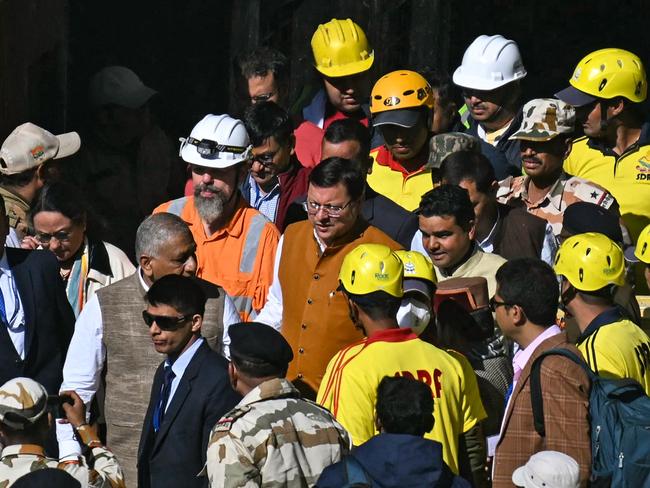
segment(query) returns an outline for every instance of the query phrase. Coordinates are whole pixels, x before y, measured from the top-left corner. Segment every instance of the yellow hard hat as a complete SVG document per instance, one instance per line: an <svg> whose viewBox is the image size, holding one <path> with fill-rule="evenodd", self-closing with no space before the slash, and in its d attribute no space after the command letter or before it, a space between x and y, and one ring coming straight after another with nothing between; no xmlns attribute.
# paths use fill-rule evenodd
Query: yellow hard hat
<svg viewBox="0 0 650 488"><path fill-rule="evenodd" d="M639 260L647 264L650 264L650 225L647 225L641 232L638 238L635 249L634 254Z"/></svg>
<svg viewBox="0 0 650 488"><path fill-rule="evenodd" d="M319 25L312 37L311 44L316 69L325 76L332 77L342 77L356 74L369 70L374 60L374 52L370 46L363 30L354 22L350 19L341 20L333 19L329 22Z"/></svg>
<svg viewBox="0 0 650 488"><path fill-rule="evenodd" d="M407 70L398 70L387 74L380 78L375 84L372 90L371 97L370 110L373 115L381 113L400 109L426 107L433 111L434 104L434 100L431 86L422 75L416 72Z"/></svg>
<svg viewBox="0 0 650 488"><path fill-rule="evenodd" d="M603 234L590 232L572 236L565 240L557 251L554 268L557 275L565 277L578 291L594 291L599 290L609 285L624 285L625 267L623 252L616 243Z"/></svg>
<svg viewBox="0 0 650 488"><path fill-rule="evenodd" d="M615 48L608 48L593 52L584 57L577 65L569 81L572 86L556 94L560 99L571 105L578 106L585 105L596 99L612 99L616 97L624 97L633 102L639 103L646 99L647 91L647 82L646 73L642 62L638 56L626 50Z"/></svg>
<svg viewBox="0 0 650 488"><path fill-rule="evenodd" d="M419 252L415 251L397 250L395 253L403 263L404 271L404 279L421 279L436 284L437 280L433 268L432 262L425 256Z"/></svg>
<svg viewBox="0 0 650 488"><path fill-rule="evenodd" d="M346 255L340 268L339 279L346 292L355 295L363 295L378 291L383 291L395 297L403 297L402 281L403 277L403 266L398 256L389 247L379 244L361 244Z"/></svg>

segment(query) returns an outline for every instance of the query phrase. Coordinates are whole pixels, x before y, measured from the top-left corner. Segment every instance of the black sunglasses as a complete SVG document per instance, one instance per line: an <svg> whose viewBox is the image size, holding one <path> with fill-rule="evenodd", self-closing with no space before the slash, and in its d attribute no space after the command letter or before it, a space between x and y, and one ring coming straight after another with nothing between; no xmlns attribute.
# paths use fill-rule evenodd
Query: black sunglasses
<svg viewBox="0 0 650 488"><path fill-rule="evenodd" d="M504 302L497 301L495 297L492 297L489 301L489 308L490 308L492 312L496 312L496 309L500 306L511 306L516 305L512 303Z"/></svg>
<svg viewBox="0 0 650 488"><path fill-rule="evenodd" d="M169 331L174 330L178 328L185 322L193 317L193 314L184 315L179 317L157 315L153 315L145 310L142 312L142 316L145 323L149 327L155 322L161 330Z"/></svg>

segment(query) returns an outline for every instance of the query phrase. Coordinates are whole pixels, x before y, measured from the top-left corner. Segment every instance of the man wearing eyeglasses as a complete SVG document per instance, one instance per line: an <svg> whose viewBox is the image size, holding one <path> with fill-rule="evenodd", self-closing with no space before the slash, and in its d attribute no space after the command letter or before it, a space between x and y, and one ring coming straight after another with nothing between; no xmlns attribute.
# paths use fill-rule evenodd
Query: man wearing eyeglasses
<svg viewBox="0 0 650 488"><path fill-rule="evenodd" d="M309 169L300 164L295 155L295 139L292 122L288 113L274 102L260 102L249 107L245 113L244 122L252 144L252 161L249 175L244 181L241 188L242 194L252 207L258 210L277 226L280 232L284 231L287 212L292 202L307 195Z"/></svg>
<svg viewBox="0 0 650 488"><path fill-rule="evenodd" d="M544 417L545 437L539 435L533 422L531 392L531 372L533 363L545 351L558 348L567 349L580 357L580 352L568 342L567 336L555 324L559 294L556 275L548 265L534 258L519 258L508 262L499 268L496 275L497 289L490 303L503 334L518 344L519 348L512 361L514 373L513 382L506 396L506 410L496 447L492 486L496 488L512 486L511 476L513 471L534 453L545 450L553 450L562 452L573 457L580 466L581 486L586 486L591 462L590 428L588 414L590 382L582 368L569 359L554 355L543 359L541 363L540 380Z"/></svg>
<svg viewBox="0 0 650 488"><path fill-rule="evenodd" d="M349 316L345 299L337 290L339 269L345 255L359 244L372 242L386 245L395 250L401 247L380 230L368 224L360 215L365 179L364 171L358 163L333 156L321 162L310 174L307 198L305 205L309 220L290 225L281 238L275 260L274 278L267 304L256 320L281 329L282 333L296 353L286 376L308 398L314 399L328 362L335 353L347 345L363 338L362 334L354 328Z"/></svg>
<svg viewBox="0 0 650 488"><path fill-rule="evenodd" d="M166 202L155 209L154 213L167 212L180 216L189 226L197 245L196 252L198 262L196 276L223 287L233 299L242 320L254 319L266 302L267 294L273 278L273 259L279 238L278 229L263 215L248 204L238 189L246 177L251 154L250 140L243 122L226 114L218 115L208 114L193 127L190 137L182 140L180 155L191 166L194 195Z"/></svg>
<svg viewBox="0 0 650 488"><path fill-rule="evenodd" d="M205 480L196 476L205 463L207 445L211 428L222 416L238 403L241 397L231 388L227 371L228 363L223 357L210 349L201 336L201 330L206 301L206 295L194 279L178 275L167 275L156 281L145 295L146 309L142 313L142 318L149 331L155 351L167 356L159 366L154 377L149 406L144 420L138 453L138 488L158 488L183 486L188 488L205 486Z"/></svg>

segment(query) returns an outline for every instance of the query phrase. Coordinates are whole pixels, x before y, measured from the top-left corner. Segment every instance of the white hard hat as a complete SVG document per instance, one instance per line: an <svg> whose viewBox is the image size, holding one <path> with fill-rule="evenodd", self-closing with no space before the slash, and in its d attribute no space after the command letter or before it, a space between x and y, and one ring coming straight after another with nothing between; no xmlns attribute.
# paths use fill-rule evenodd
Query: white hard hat
<svg viewBox="0 0 650 488"><path fill-rule="evenodd" d="M180 156L186 162L196 165L213 168L226 168L250 159L251 147L249 138L243 122L226 114L218 115L208 114L193 128L188 138L181 138Z"/></svg>
<svg viewBox="0 0 650 488"><path fill-rule="evenodd" d="M474 40L467 49L464 54L461 66L456 69L453 75L453 81L457 86L478 90L490 91L516 80L524 78L527 74L516 42L506 39L500 35L489 36L481 35Z"/></svg>

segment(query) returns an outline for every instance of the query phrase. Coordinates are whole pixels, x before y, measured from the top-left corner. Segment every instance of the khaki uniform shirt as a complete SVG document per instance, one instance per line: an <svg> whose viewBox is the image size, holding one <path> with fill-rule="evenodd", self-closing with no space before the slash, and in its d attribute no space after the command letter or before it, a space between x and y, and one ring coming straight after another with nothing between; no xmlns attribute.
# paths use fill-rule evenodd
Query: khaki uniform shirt
<svg viewBox="0 0 650 488"><path fill-rule="evenodd" d="M310 487L314 485L324 468L341 460L342 456L347 454L351 446L349 435L327 410L312 402L301 399L298 391L288 380L277 378L264 382L248 393L237 406L223 417L212 430L207 451L207 471L211 488L245 487Z"/></svg>
<svg viewBox="0 0 650 488"><path fill-rule="evenodd" d="M0 194L4 201L6 214L8 218L10 227L14 228L19 240L21 240L27 235L28 227L28 223L27 214L30 208L30 205L17 195L4 188L0 187Z"/></svg>
<svg viewBox="0 0 650 488"><path fill-rule="evenodd" d="M5 488L9 487L19 478L29 473L40 469L53 468L65 471L80 482L82 488L125 488L122 471L114 455L106 447L92 447L92 455L94 459L94 468L90 468L83 457L70 461L60 462L55 459L45 457L44 451L41 446L29 444L19 444L5 447L2 451L0 462L0 487Z"/></svg>
<svg viewBox="0 0 650 488"><path fill-rule="evenodd" d="M590 181L563 172L547 194L538 201L534 202L529 198L528 191L530 180L529 176L509 177L499 183L499 188L497 192L497 200L501 203L513 206L515 200L522 201L529 213L544 219L550 224L556 237L560 235L562 228L564 210L570 205L577 202L587 202L596 204L607 209L617 209L618 205L612 195L604 188Z"/></svg>

